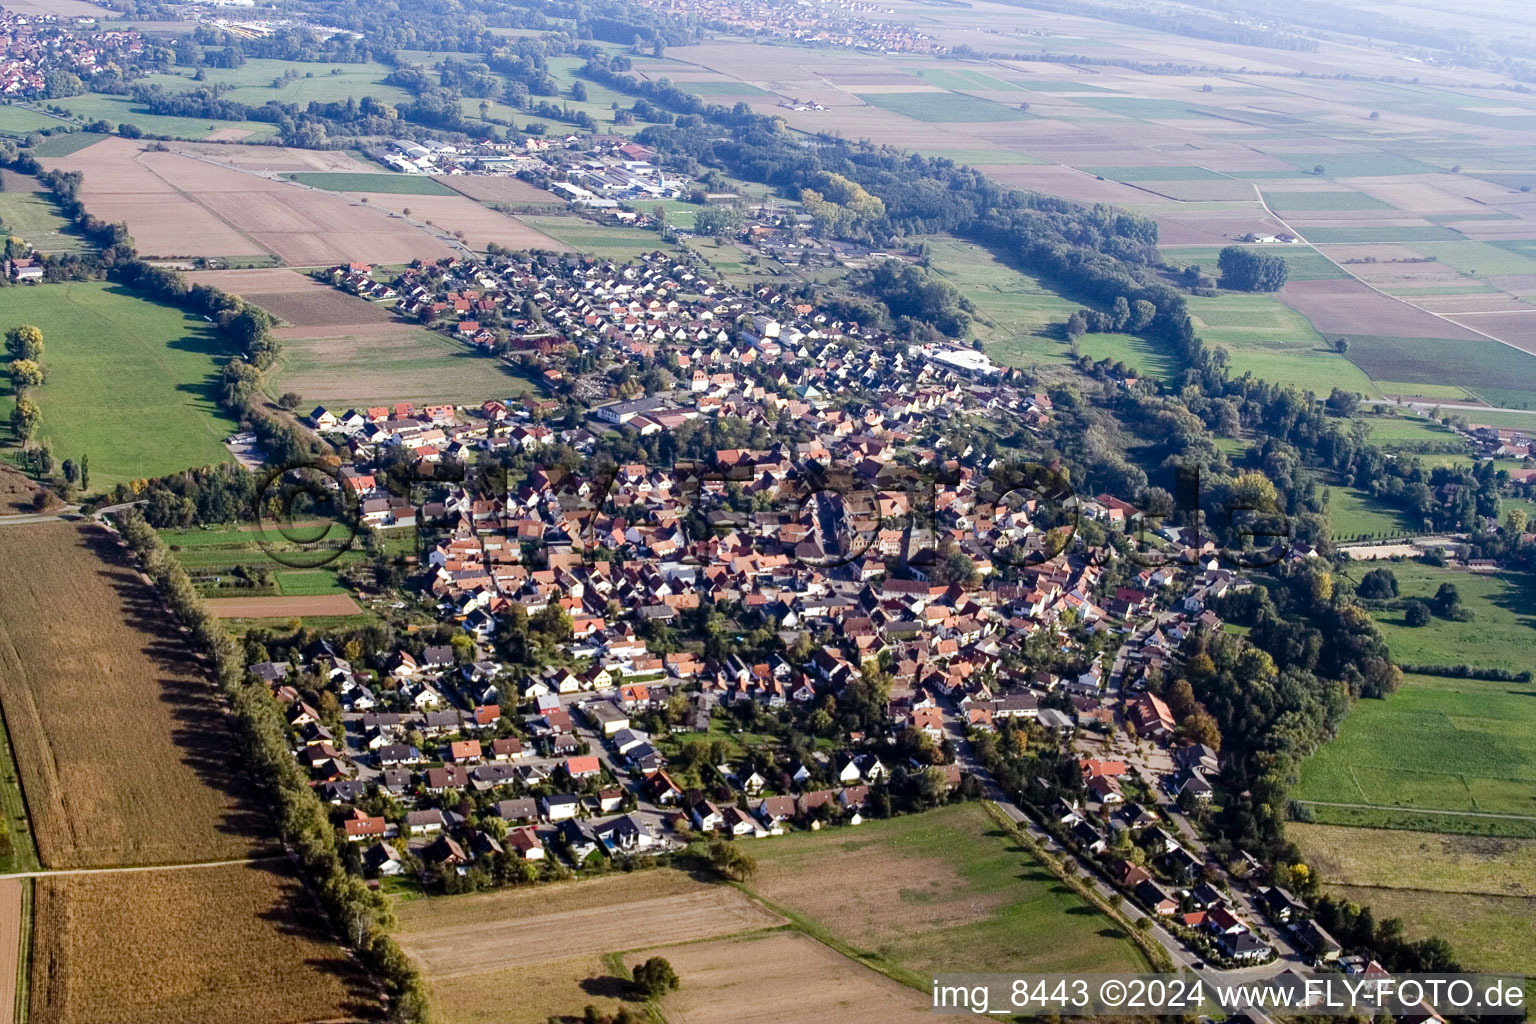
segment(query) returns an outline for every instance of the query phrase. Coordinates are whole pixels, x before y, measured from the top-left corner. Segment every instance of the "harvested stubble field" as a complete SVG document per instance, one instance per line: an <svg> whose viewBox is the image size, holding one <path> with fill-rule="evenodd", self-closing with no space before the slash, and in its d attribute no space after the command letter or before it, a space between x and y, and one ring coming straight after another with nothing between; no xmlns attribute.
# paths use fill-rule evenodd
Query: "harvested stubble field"
<svg viewBox="0 0 1536 1024"><path fill-rule="evenodd" d="M527 203L563 206L563 201L553 194L510 175L444 175L434 179L467 197L480 202Z"/></svg>
<svg viewBox="0 0 1536 1024"><path fill-rule="evenodd" d="M84 199L90 211L106 220L125 220L141 252L159 256L248 257L268 254L296 266L326 266L349 260L399 264L417 257L433 260L451 253L448 245L382 210L375 210L346 196L242 171L174 152L151 152L134 142L114 137L77 153L47 162L51 166L85 173Z"/></svg>
<svg viewBox="0 0 1536 1024"><path fill-rule="evenodd" d="M552 1014L575 1014L587 1003L608 1003L624 992L600 959L603 953L657 946L686 943L779 926L783 921L735 889L699 881L678 870L658 869L524 890L512 890L458 897L409 900L397 906L399 942L424 970L435 1008L447 1024L518 1021L541 1022ZM644 929L636 932L628 923L644 921Z"/></svg>
<svg viewBox="0 0 1536 1024"><path fill-rule="evenodd" d="M42 860L50 868L159 864L249 856L265 821L251 804L247 784L230 752L238 748L215 693L158 600L113 537L101 527L51 523L0 529L0 675L0 694Z"/></svg>
<svg viewBox="0 0 1536 1024"><path fill-rule="evenodd" d="M20 959L22 943L24 888L32 883L26 879L9 878L0 880L0 1015L10 1012L13 1020L22 1018L17 1003L21 964Z"/></svg>
<svg viewBox="0 0 1536 1024"><path fill-rule="evenodd" d="M299 618L313 616L344 616L361 614L362 610L350 595L343 593L331 593L306 596L243 597L210 599L206 603L210 613L219 618Z"/></svg>
<svg viewBox="0 0 1536 1024"><path fill-rule="evenodd" d="M257 269L192 272L186 275L189 283L205 283L246 299L273 314L294 328L329 327L388 323L393 320L387 308L341 291L327 283L287 268Z"/></svg>
<svg viewBox="0 0 1536 1024"><path fill-rule="evenodd" d="M462 232L465 243L472 249L482 250L491 242L509 249L538 249L568 252L571 247L537 230L517 218L488 208L464 196L453 194L398 194L359 192L354 193L374 207L399 212L415 221L424 222L453 234Z"/></svg>
<svg viewBox="0 0 1536 1024"><path fill-rule="evenodd" d="M840 1024L914 1024L932 1020L933 1012L926 995L863 968L807 936L791 931L778 931L661 950L683 980L680 989L662 998L659 1006L670 1024L712 1024L721 1020L739 1024L784 1024L807 1021L836 1021ZM654 951L644 951L624 958L630 969Z"/></svg>
<svg viewBox="0 0 1536 1024"><path fill-rule="evenodd" d="M37 1024L114 1024L154 1021L158 1024L290 1024L378 1019L378 1002L364 973L323 930L323 921L286 860L127 874L92 874L48 877L38 879L29 1020Z"/></svg>

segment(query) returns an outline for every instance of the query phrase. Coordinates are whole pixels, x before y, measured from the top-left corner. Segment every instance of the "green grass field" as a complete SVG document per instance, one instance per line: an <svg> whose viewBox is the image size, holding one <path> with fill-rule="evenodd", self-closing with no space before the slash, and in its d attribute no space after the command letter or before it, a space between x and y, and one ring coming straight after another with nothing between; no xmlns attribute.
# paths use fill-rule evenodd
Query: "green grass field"
<svg viewBox="0 0 1536 1024"><path fill-rule="evenodd" d="M141 298L116 285L92 282L10 288L0 306L4 328L29 322L43 329L49 379L36 395L44 418L37 437L52 439L57 458L90 456L92 490L99 490L117 483L229 460L222 439L236 428L215 404L218 371L228 353L204 319ZM11 397L0 398L0 417L9 416Z"/></svg>
<svg viewBox="0 0 1536 1024"><path fill-rule="evenodd" d="M1023 367L1038 362L1063 362L1071 357L1066 345L1055 329L1084 304L1063 297L1041 279L1012 266L983 247L946 236L928 236L923 239L929 245L931 269L943 276L976 306L977 319L973 324L973 334L986 345L987 354L1002 364ZM1090 344L1085 336L1085 352Z"/></svg>
<svg viewBox="0 0 1536 1024"><path fill-rule="evenodd" d="M268 138L276 134L277 126L271 123L251 121L236 122L153 114L129 97L91 93L57 101L58 105L86 121L105 119L113 124L132 123L146 133L193 140L203 139L216 130L235 128L249 131L252 139Z"/></svg>
<svg viewBox="0 0 1536 1024"><path fill-rule="evenodd" d="M934 123L970 123L1033 119L1037 116L1019 108L962 93L945 92L941 93L916 92L912 93L880 93L858 94L860 98L870 104L920 121Z"/></svg>
<svg viewBox="0 0 1536 1024"><path fill-rule="evenodd" d="M1208 343L1227 349L1232 375L1248 373L1275 383L1293 385L1325 396L1335 386L1373 395L1376 391L1367 375L1351 365L1346 358L1326 347L1323 339L1302 315L1270 296L1226 293L1215 296L1190 296L1187 300L1196 331Z"/></svg>
<svg viewBox="0 0 1536 1024"><path fill-rule="evenodd" d="M1279 153L1275 154L1301 170L1311 173L1316 165L1324 167L1323 176L1333 178L1366 177L1383 177L1434 173L1436 168L1412 158L1384 152L1367 152L1363 153L1347 153L1305 154Z"/></svg>
<svg viewBox="0 0 1536 1024"><path fill-rule="evenodd" d="M92 146L107 137L98 133L72 132L52 135L33 148L34 155L41 157L59 157L66 156Z"/></svg>
<svg viewBox="0 0 1536 1024"><path fill-rule="evenodd" d="M8 234L22 237L39 251L47 253L63 253L89 251L93 248L64 216L50 193L21 191L0 192L0 223Z"/></svg>
<svg viewBox="0 0 1536 1024"><path fill-rule="evenodd" d="M600 225L579 217L564 215L519 215L519 219L533 227L583 252L614 260L632 260L643 254L658 250L665 251L671 249L656 232L638 228Z"/></svg>
<svg viewBox="0 0 1536 1024"><path fill-rule="evenodd" d="M818 833L796 833L752 845L760 869L748 887L805 924L812 933L822 932L851 947L875 967L922 977L935 970L954 969L963 958L967 971L1016 970L1079 972L1145 970L1144 960L1121 930L1054 877L998 826L980 804L970 803ZM876 880L867 893L854 886L828 885L830 879L850 877L869 871Z"/></svg>
<svg viewBox="0 0 1536 1024"><path fill-rule="evenodd" d="M1125 334L1085 334L1078 341L1080 351L1096 360L1109 359L1123 363L1144 375L1168 382L1181 370L1181 363L1166 346L1160 345L1138 336Z"/></svg>
<svg viewBox="0 0 1536 1024"><path fill-rule="evenodd" d="M767 91L745 82L723 80L721 81L690 81L682 84L682 88L692 94L708 97L720 96L731 97L755 97L773 95Z"/></svg>
<svg viewBox="0 0 1536 1024"><path fill-rule="evenodd" d="M1426 256L1431 256L1465 274L1477 277L1493 275L1536 275L1536 255L1480 241L1462 240L1418 244L1413 247Z"/></svg>
<svg viewBox="0 0 1536 1024"><path fill-rule="evenodd" d="M58 118L22 107L4 103L0 108L0 134L24 135L30 132L59 127L68 123Z"/></svg>
<svg viewBox="0 0 1536 1024"><path fill-rule="evenodd" d="M1373 244L1390 243L1457 242L1465 237L1453 229L1431 224L1419 226L1404 226L1380 225L1349 227L1310 226L1298 229L1313 244Z"/></svg>
<svg viewBox="0 0 1536 1024"><path fill-rule="evenodd" d="M1156 182L1161 181L1232 181L1228 175L1195 166L1131 166L1127 167L1085 167L1080 169L1088 173L1111 180Z"/></svg>
<svg viewBox="0 0 1536 1024"><path fill-rule="evenodd" d="M1381 814L1380 824L1386 828L1399 824L1392 812L1438 811L1461 812L1495 834L1513 827L1522 835L1536 819L1536 701L1529 695L1530 683L1500 683L1409 675L1399 691L1384 700L1359 701L1344 722L1337 737L1304 762L1299 785L1292 796L1301 801L1369 805ZM1424 821L1458 816L1421 814L1400 823L1424 828ZM1509 815L1507 819L1482 815Z"/></svg>
<svg viewBox="0 0 1536 1024"><path fill-rule="evenodd" d="M1536 580L1529 575L1511 571L1494 574L1469 572L1410 563L1393 566L1403 597L1430 598L1442 583L1455 583L1466 607L1475 614L1470 622L1452 622L1435 616L1429 625L1416 628L1405 626L1403 611L1372 613L1396 660L1422 664L1464 664L1513 670L1532 669L1531 650L1536 641ZM1531 712L1536 715L1536 700L1531 700Z"/></svg>
<svg viewBox="0 0 1536 1024"><path fill-rule="evenodd" d="M311 172L296 172L283 175L289 179L311 187L335 191L415 195L448 196L457 195L453 190L425 175L383 173Z"/></svg>
<svg viewBox="0 0 1536 1024"><path fill-rule="evenodd" d="M182 70L146 76L145 83L160 86L169 93L190 91L202 85L229 86L222 98L252 106L260 106L272 101L304 105L310 102L337 102L369 96L390 104L406 103L413 97L405 90L382 82L392 68L377 62L337 65L296 62L264 58L248 58L241 67L229 69L203 67L204 83L193 81L193 71ZM282 77L290 70L298 75L293 78ZM275 79L279 87L272 88Z"/></svg>
<svg viewBox="0 0 1536 1024"><path fill-rule="evenodd" d="M1464 440L1455 432L1435 421L1423 417L1408 415L1391 417L1367 417L1365 421L1369 428L1369 441L1380 447L1392 449L1404 449L1449 443L1465 446Z"/></svg>
<svg viewBox="0 0 1536 1024"><path fill-rule="evenodd" d="M1340 486L1334 486L1327 489L1329 519L1333 540L1338 541L1360 540L1385 535L1396 535L1422 529L1422 523L1415 523L1398 508L1358 490Z"/></svg>
<svg viewBox="0 0 1536 1024"><path fill-rule="evenodd" d="M1286 261L1289 281L1304 281L1348 278L1347 273L1311 246L1269 246L1257 247L1267 254L1278 256ZM1206 274L1217 276L1220 246L1180 246L1160 248L1160 253L1166 263L1176 267L1199 265Z"/></svg>

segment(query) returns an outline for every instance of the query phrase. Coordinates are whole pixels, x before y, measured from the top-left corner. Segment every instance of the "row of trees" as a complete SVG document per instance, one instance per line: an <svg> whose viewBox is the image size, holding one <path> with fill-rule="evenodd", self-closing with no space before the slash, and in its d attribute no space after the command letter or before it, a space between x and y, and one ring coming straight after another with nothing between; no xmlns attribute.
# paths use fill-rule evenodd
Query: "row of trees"
<svg viewBox="0 0 1536 1024"><path fill-rule="evenodd" d="M426 990L413 964L387 931L394 919L387 900L346 870L342 851L328 814L290 750L290 739L281 707L265 686L247 675L242 649L208 610L180 563L163 545L153 527L133 508L118 515L119 534L139 558L176 616L187 627L196 646L207 656L216 682L227 697L242 736L242 752L271 800L282 838L298 856L333 925L383 984L390 1001L391 1019L412 1024L427 1020Z"/></svg>

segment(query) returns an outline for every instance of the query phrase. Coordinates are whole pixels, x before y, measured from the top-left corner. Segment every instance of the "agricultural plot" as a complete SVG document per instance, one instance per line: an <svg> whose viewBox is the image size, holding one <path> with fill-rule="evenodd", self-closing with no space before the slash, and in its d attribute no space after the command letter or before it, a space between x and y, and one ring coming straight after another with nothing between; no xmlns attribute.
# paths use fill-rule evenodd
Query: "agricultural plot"
<svg viewBox="0 0 1536 1024"><path fill-rule="evenodd" d="M246 783L230 753L237 747L214 691L154 595L113 538L101 528L57 523L0 529L0 643L0 694L43 864L51 868L170 863L247 856L256 848L263 820L251 804Z"/></svg>
<svg viewBox="0 0 1536 1024"><path fill-rule="evenodd" d="M43 418L37 436L51 439L59 458L90 456L92 490L229 459L221 440L237 427L216 404L218 372L227 356L223 343L202 318L143 299L116 285L99 282L74 282L8 290L4 305L5 328L24 323L36 324L44 332L49 378L36 394ZM0 416L10 415L11 398L0 396Z"/></svg>
<svg viewBox="0 0 1536 1024"><path fill-rule="evenodd" d="M1459 833L1524 836L1536 835L1536 755L1530 738L1536 731L1536 718L1525 684L1408 675L1401 690L1384 700L1360 701L1345 720L1337 737L1305 762L1294 798L1308 806L1318 821Z"/></svg>
<svg viewBox="0 0 1536 1024"><path fill-rule="evenodd" d="M1289 281L1303 281L1347 278L1349 275L1321 253L1309 246L1255 246L1267 254L1278 256L1286 261ZM1176 267L1199 266L1205 273L1215 276L1219 273L1218 262L1221 246L1164 247L1159 250L1166 263Z"/></svg>
<svg viewBox="0 0 1536 1024"><path fill-rule="evenodd" d="M862 825L855 832L797 833L752 848L760 867L750 889L815 932L823 932L856 949L867 962L896 975L918 977L945 970L1123 971L1145 969L1138 949L1112 923L1084 905L1078 896L1022 853L979 804L969 803ZM829 879L859 877L859 885L828 885Z"/></svg>
<svg viewBox="0 0 1536 1024"><path fill-rule="evenodd" d="M603 259L626 261L657 250L667 251L669 247L656 232L635 228L603 226L579 217L567 215L531 215L518 218L520 222L578 252L591 254Z"/></svg>
<svg viewBox="0 0 1536 1024"><path fill-rule="evenodd" d="M386 307L338 290L329 283L291 269L281 268L190 272L186 275L189 283L205 283L256 304L283 321L286 326L279 328L279 338L306 329L327 329L344 326L380 325L395 322Z"/></svg>
<svg viewBox="0 0 1536 1024"><path fill-rule="evenodd" d="M497 202L511 204L536 204L557 207L565 205L563 200L553 194L510 175L452 175L434 179L455 191L479 202Z"/></svg>
<svg viewBox="0 0 1536 1024"><path fill-rule="evenodd" d="M84 202L97 217L126 221L140 251L147 255L277 259L294 266L326 266L353 260L377 263L405 263L414 258L435 259L451 253L449 245L384 210L375 210L346 196L253 174L173 152L151 152L128 140L113 138L89 149L49 163L85 174Z"/></svg>
<svg viewBox="0 0 1536 1024"><path fill-rule="evenodd" d="M1029 120L1039 116L1012 106L963 93L941 92L870 92L859 94L860 98L872 105L922 122L939 123L976 123Z"/></svg>
<svg viewBox="0 0 1536 1024"><path fill-rule="evenodd" d="M1536 974L1536 891L1530 882L1536 875L1536 841L1321 825L1291 824L1286 834L1300 846L1307 863L1329 881L1328 891L1372 907L1378 920L1396 916L1404 921L1409 938L1437 935L1450 941L1458 958L1471 969Z"/></svg>
<svg viewBox="0 0 1536 1024"><path fill-rule="evenodd" d="M423 196L452 196L454 191L430 177L418 175L383 173L347 173L295 172L283 176L304 185L331 191Z"/></svg>
<svg viewBox="0 0 1536 1024"><path fill-rule="evenodd" d="M487 208L461 195L451 192L447 195L411 195L364 193L360 197L377 208L392 210L410 219L450 233L461 239L471 248L483 251L490 242L510 250L533 249L568 252L570 247L531 227L519 218Z"/></svg>
<svg viewBox="0 0 1536 1024"><path fill-rule="evenodd" d="M1536 356L1492 340L1391 337L1368 334L1348 334L1348 358L1373 378L1385 378L1409 384L1442 385L1453 382L1489 400L1492 389L1505 393L1497 405L1509 405L1536 400Z"/></svg>
<svg viewBox="0 0 1536 1024"><path fill-rule="evenodd" d="M62 127L69 123L64 120L23 107L3 103L0 107L0 134L23 136L32 132Z"/></svg>
<svg viewBox="0 0 1536 1024"><path fill-rule="evenodd" d="M1187 300L1196 331L1208 343L1227 350L1233 375L1249 372L1262 379L1295 386L1325 395L1335 386L1370 394L1375 392L1367 376L1330 348L1306 319L1269 296L1228 293L1212 297L1190 296Z"/></svg>
<svg viewBox="0 0 1536 1024"><path fill-rule="evenodd" d="M921 1024L932 1019L931 997L858 966L807 936L789 930L741 936L723 941L698 943L663 951L685 984L660 1000L660 1009L671 1024L709 1024L727 1019L735 1024L781 1024L788 1021L837 1021L843 1024ZM646 957L650 951L624 957L625 966L631 969Z"/></svg>
<svg viewBox="0 0 1536 1024"><path fill-rule="evenodd" d="M211 599L206 602L210 614L221 619L286 619L319 617L334 618L360 614L363 609L345 592L304 596L234 597Z"/></svg>
<svg viewBox="0 0 1536 1024"><path fill-rule="evenodd" d="M344 325L330 328L305 328L282 332L284 351L270 383L273 393L298 392L308 402L342 407L376 405L400 401L461 404L530 393L534 386L524 378L514 375L509 364L470 350L467 346L416 326L397 322L386 324Z"/></svg>
<svg viewBox="0 0 1536 1024"><path fill-rule="evenodd" d="M659 869L520 891L509 890L447 899L415 899L398 904L398 940L422 969L435 1007L445 1024L542 1024L550 1015L573 1014L589 1002L611 1011L626 989L604 962L604 953L664 945L670 957L674 945L779 926L783 920L761 908L735 889L700 882L679 871ZM645 922L641 929L614 926L616 921ZM528 942L528 935L541 935L539 942Z"/></svg>
<svg viewBox="0 0 1536 1024"><path fill-rule="evenodd" d="M243 1024L272 1022L377 1020L382 1014L368 977L324 930L323 919L284 857L250 864L141 873L58 876L38 879L29 1017L36 1024L114 1024L129 1020L181 1024Z"/></svg>
<svg viewBox="0 0 1536 1024"><path fill-rule="evenodd" d="M1264 201L1273 209L1283 214L1319 211L1361 211L1394 209L1390 204L1367 194L1351 190L1337 190L1277 191L1263 190Z"/></svg>

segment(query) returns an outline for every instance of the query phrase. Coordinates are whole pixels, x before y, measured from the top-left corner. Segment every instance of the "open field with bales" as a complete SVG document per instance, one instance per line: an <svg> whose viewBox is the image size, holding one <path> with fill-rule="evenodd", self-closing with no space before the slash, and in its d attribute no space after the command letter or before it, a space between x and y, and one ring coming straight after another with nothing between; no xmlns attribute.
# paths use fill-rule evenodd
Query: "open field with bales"
<svg viewBox="0 0 1536 1024"><path fill-rule="evenodd" d="M231 754L235 740L214 691L158 601L111 535L100 527L55 523L0 529L0 634L0 695L42 861L48 868L159 864L246 856L268 845L258 840L264 820L251 803L248 783Z"/></svg>
<svg viewBox="0 0 1536 1024"><path fill-rule="evenodd" d="M218 374L228 355L223 342L201 317L141 298L118 285L101 282L73 282L43 287L8 289L2 313L5 328L33 323L43 331L48 380L34 395L43 415L36 437L51 440L58 459L90 456L91 490L100 491L117 483L228 460L222 440L237 427L217 405ZM8 382L0 393L0 417L8 416L12 403Z"/></svg>
<svg viewBox="0 0 1536 1024"><path fill-rule="evenodd" d="M381 1017L377 997L364 973L323 929L323 919L284 857L255 863L126 874L56 876L38 879L29 1017L36 1024L116 1024L128 1020L181 1024L282 1024L288 1022L376 1020Z"/></svg>

